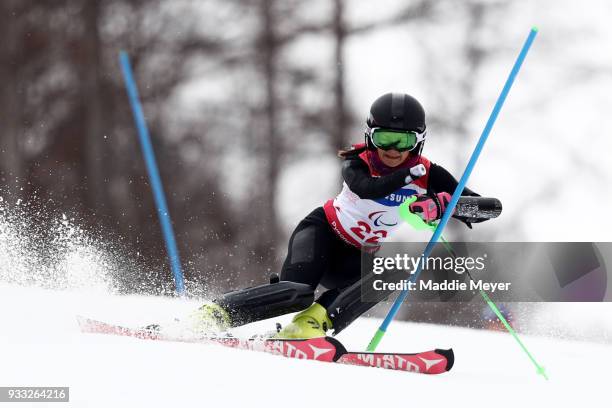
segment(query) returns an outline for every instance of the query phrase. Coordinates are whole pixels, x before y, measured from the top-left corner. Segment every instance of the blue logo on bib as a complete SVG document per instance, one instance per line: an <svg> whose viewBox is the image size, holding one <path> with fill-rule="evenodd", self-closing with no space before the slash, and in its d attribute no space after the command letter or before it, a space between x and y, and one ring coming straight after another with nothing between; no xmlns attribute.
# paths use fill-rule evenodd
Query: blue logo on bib
<svg viewBox="0 0 612 408"><path fill-rule="evenodd" d="M382 205L389 206L398 206L408 199L410 197L418 193L417 191L412 189L407 189L401 188L393 193L385 197L372 200Z"/></svg>

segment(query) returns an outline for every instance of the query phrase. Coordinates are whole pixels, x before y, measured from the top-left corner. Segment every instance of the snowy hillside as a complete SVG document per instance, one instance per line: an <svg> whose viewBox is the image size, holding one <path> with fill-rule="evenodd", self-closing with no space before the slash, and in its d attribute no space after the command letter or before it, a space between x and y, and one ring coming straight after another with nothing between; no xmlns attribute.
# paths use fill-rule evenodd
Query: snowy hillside
<svg viewBox="0 0 612 408"><path fill-rule="evenodd" d="M394 323L379 350L420 351L437 347L454 347L457 362L450 373L434 376L296 360L254 352L229 349L212 345L169 343L101 335L81 334L76 326L75 315L80 314L122 324L135 325L166 319L184 313L197 303L157 298L115 297L102 294L50 291L0 284L0 384L4 386L70 386L71 404L75 407L141 407L172 406L176 407L231 406L353 406L389 406L398 404L410 406L531 406L537 403L558 407L600 401L604 398L607 373L612 363L612 345L569 341L543 337L523 336L526 344L545 367L550 377L548 382L537 376L534 369L508 334L423 324ZM338 337L350 349L362 350L379 322L373 319L362 319ZM244 334L273 328L271 321L242 328Z"/></svg>

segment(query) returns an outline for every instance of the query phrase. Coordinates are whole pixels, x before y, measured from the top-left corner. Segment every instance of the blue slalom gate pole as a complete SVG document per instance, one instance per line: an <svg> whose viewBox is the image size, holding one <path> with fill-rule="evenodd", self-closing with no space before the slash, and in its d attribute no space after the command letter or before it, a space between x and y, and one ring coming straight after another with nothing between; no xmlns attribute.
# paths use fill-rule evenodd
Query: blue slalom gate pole
<svg viewBox="0 0 612 408"><path fill-rule="evenodd" d="M175 237L164 193L163 187L145 119L129 59L128 54L124 51L120 51L120 62L125 83L137 128L140 142L152 188L158 214L171 266L174 276L175 284L177 293L182 296L185 292L183 274Z"/></svg>
<svg viewBox="0 0 612 408"><path fill-rule="evenodd" d="M484 129L472 154L464 172L440 221L422 255L422 262L419 263L414 273L409 280L415 283L421 272L423 262L431 253L440 237L454 210L462 192L464 189L489 135L500 111L524 60L538 31L537 27L533 27L530 32L518 56L502 90L496 102ZM408 290L404 289L399 294L381 325L371 340L367 348L368 351L374 351L382 339L388 327L395 317L408 294Z"/></svg>

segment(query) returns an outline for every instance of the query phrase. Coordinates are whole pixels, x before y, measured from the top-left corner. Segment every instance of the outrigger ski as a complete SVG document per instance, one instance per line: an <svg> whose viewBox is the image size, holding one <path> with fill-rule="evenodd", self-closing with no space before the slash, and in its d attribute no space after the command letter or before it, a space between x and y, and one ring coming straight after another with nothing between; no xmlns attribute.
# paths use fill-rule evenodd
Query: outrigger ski
<svg viewBox="0 0 612 408"><path fill-rule="evenodd" d="M323 337L308 339L283 339L259 338L243 339L229 336L211 337L201 337L197 338L165 335L159 332L143 329L134 329L106 323L88 318L77 316L77 321L82 332L89 333L117 335L149 340L169 341L214 344L240 349L260 351L291 358L304 359L352 365L365 366L428 374L439 374L449 371L454 363L454 354L452 349L439 349L418 353L387 353L357 352L347 351L343 345L336 339L332 337Z"/></svg>

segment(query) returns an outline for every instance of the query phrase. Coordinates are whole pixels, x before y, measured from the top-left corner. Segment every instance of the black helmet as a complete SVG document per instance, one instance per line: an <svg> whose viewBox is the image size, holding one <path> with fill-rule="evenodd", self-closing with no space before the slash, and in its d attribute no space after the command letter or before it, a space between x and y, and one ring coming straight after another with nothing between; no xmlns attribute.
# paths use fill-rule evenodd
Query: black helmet
<svg viewBox="0 0 612 408"><path fill-rule="evenodd" d="M422 134L426 129L425 120L425 112L421 104L413 97L407 94L397 93L387 93L375 100L370 109L369 115L367 119L367 127L372 128L379 127L397 130L408 130L417 131Z"/></svg>
<svg viewBox="0 0 612 408"><path fill-rule="evenodd" d="M425 112L421 104L413 97L407 94L399 93L387 93L376 99L372 105L366 122L367 126L365 136L366 146L368 150L375 150L376 148L371 139L371 133L373 128L383 128L395 130L414 131L421 133L425 136L426 131L425 116ZM412 150L416 156L420 156L424 145L424 138Z"/></svg>

